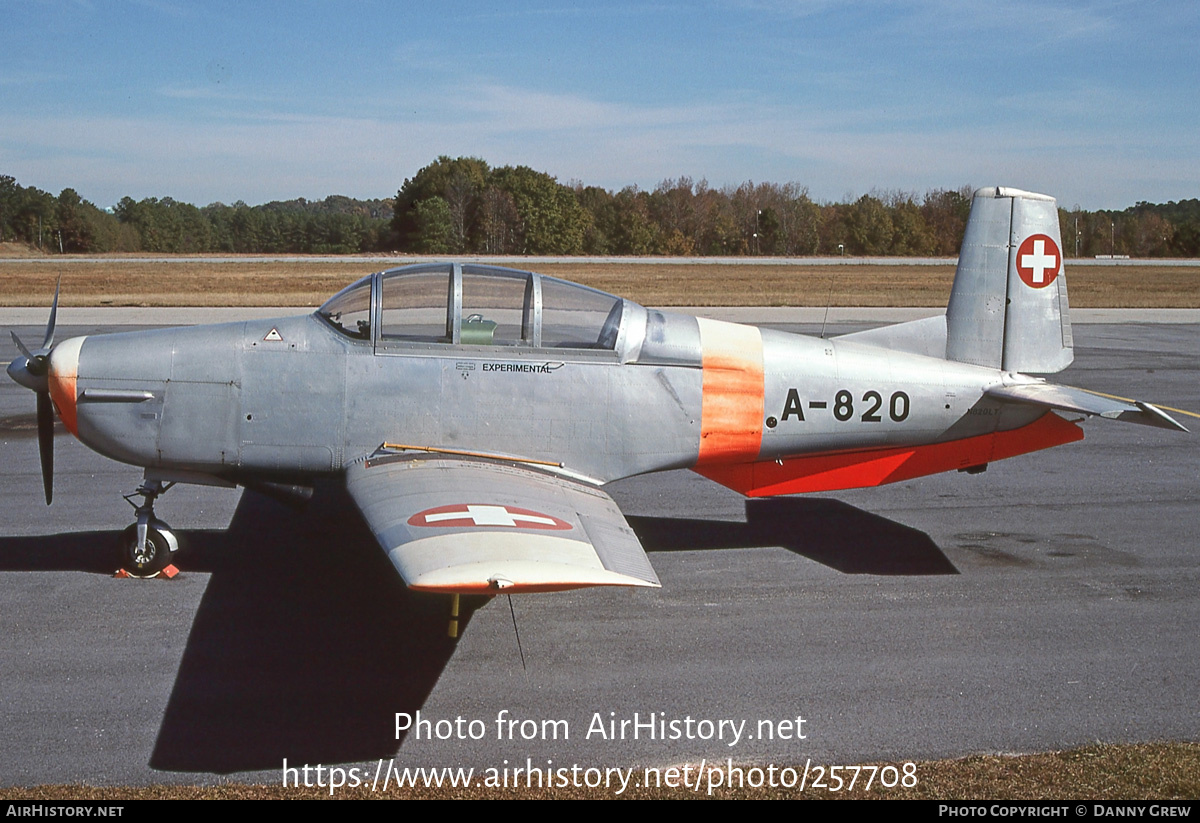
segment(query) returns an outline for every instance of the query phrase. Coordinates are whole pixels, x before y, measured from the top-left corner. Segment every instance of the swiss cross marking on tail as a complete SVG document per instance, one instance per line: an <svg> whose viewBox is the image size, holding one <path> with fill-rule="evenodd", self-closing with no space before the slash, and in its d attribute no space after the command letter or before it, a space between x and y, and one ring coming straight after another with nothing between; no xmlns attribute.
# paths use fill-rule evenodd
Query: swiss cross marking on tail
<svg viewBox="0 0 1200 823"><path fill-rule="evenodd" d="M538 512L510 506L489 504L455 504L425 510L414 515L407 521L409 525L432 527L503 527L529 529L568 530L572 528L570 524L558 518Z"/></svg>
<svg viewBox="0 0 1200 823"><path fill-rule="evenodd" d="M1022 281L1033 288L1042 288L1052 283L1060 272L1062 258L1060 250L1054 240L1045 234L1036 234L1028 237L1019 246L1017 254L1017 270Z"/></svg>

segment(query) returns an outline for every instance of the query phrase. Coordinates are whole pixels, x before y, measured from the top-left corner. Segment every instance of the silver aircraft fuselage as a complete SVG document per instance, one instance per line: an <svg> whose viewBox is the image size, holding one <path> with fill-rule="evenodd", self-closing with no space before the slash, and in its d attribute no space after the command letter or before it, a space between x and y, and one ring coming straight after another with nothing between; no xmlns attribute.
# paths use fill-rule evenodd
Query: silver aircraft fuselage
<svg viewBox="0 0 1200 823"><path fill-rule="evenodd" d="M979 438L1021 428L1045 414L1035 407L1008 405L983 397L984 388L1005 381L1001 371L835 339L823 339L644 309L626 301L620 337L613 351L459 345L446 348L348 338L317 315L78 338L60 344L53 355L51 392L67 427L91 448L116 460L157 469L196 472L236 481L251 477L298 481L336 472L385 441L460 449L557 463L598 483L652 471L688 467L704 470L815 454L883 451Z"/></svg>

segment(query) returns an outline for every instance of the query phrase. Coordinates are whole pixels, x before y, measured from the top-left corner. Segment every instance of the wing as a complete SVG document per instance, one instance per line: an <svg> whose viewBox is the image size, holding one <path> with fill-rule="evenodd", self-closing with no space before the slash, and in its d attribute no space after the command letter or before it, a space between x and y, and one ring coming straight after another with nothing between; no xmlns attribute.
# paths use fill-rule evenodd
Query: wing
<svg viewBox="0 0 1200 823"><path fill-rule="evenodd" d="M541 471L494 461L424 455L379 455L352 466L347 473L347 487L383 549L411 589L452 593L541 592L596 586L661 586L644 550L613 500L599 489Z"/></svg>
<svg viewBox="0 0 1200 823"><path fill-rule="evenodd" d="M1099 394L1078 388L1048 383L1029 383L988 388L985 393L989 396L1003 400L1020 402L1052 409L1081 413L1187 432L1188 430L1157 406L1140 401Z"/></svg>

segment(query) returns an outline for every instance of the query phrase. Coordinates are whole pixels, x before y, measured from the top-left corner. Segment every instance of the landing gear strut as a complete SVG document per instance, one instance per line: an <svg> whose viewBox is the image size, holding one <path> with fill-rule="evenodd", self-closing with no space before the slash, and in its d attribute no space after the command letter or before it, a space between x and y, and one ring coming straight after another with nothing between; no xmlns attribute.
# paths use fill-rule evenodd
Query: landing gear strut
<svg viewBox="0 0 1200 823"><path fill-rule="evenodd" d="M135 577L150 577L160 572L168 566L178 548L178 540L167 524L155 517L153 509L154 500L175 484L145 480L134 493L122 497L135 508L136 522L125 529L119 539L120 561L124 569ZM134 502L134 498L139 496L143 499L140 504Z"/></svg>

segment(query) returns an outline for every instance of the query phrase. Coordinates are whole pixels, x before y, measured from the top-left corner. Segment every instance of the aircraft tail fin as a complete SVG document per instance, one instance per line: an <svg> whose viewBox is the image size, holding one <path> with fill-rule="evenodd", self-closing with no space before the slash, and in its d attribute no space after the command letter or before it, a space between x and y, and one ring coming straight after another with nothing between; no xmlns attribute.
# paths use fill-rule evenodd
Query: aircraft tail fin
<svg viewBox="0 0 1200 823"><path fill-rule="evenodd" d="M1010 188L993 187L976 190L964 237L946 317L947 327L946 359L1016 372L1055 373L1067 367L1074 357L1057 206L1054 198Z"/></svg>

